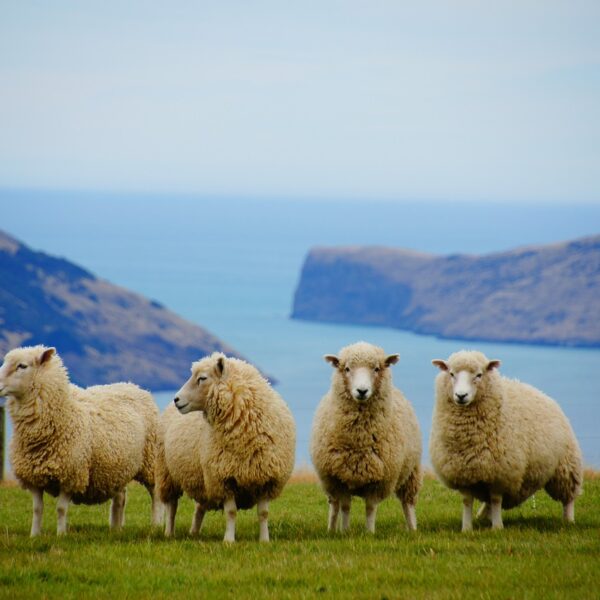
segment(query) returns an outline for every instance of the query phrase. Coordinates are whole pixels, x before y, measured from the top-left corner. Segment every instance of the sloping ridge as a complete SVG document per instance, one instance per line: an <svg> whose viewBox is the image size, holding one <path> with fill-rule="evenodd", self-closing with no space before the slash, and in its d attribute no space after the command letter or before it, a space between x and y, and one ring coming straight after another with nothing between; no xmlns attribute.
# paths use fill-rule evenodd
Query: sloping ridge
<svg viewBox="0 0 600 600"><path fill-rule="evenodd" d="M438 256L391 248L361 247L313 248L306 258L295 295L292 316L297 319L386 326L447 338L590 347L600 346L600 234L564 243L524 248L481 256L465 255Z"/></svg>
<svg viewBox="0 0 600 600"><path fill-rule="evenodd" d="M190 363L214 351L223 351L230 355L239 356L234 350L204 329L179 317L162 306L137 294L97 278L91 273L69 261L32 250L0 230L0 357L15 346L41 343L56 346L70 372L72 380L82 385L128 380L154 390L179 388L188 377Z"/></svg>

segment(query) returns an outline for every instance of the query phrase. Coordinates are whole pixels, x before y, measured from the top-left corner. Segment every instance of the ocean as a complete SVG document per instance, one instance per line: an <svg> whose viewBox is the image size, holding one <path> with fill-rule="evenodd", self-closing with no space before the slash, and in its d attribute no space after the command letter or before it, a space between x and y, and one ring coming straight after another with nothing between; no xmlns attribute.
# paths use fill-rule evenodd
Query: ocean
<svg viewBox="0 0 600 600"><path fill-rule="evenodd" d="M424 463L429 461L427 448L433 404L433 383L437 370L429 362L465 347L480 349L490 357L502 359L501 373L535 385L559 401L570 420L581 443L586 464L600 468L600 350L442 340L392 329L304 322L290 319L293 296L307 251L315 245L380 245L404 247L431 253L485 253L506 250L519 246L552 243L600 232L600 205L502 204L420 201L406 202L236 198L214 198L172 195L0 190L0 228L37 250L64 257L92 271L95 275L143 294L214 333L279 382L277 388L293 411L298 427L297 465L311 464L308 447L312 414L329 385L332 369L321 357L357 340L365 340L382 346L389 353L400 353L400 361L393 369L394 381L415 407L424 438ZM161 408L173 399L173 391L154 394Z"/></svg>

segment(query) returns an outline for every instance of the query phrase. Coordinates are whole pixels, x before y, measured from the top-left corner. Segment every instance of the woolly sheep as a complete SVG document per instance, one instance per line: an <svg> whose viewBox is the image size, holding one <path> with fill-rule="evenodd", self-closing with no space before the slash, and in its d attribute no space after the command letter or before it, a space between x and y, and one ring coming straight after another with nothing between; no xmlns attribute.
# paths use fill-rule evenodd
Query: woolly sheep
<svg viewBox="0 0 600 600"><path fill-rule="evenodd" d="M166 509L165 535L170 538L174 533L175 516L179 498L184 492L190 497L197 500L190 533L193 535L199 532L205 511L203 508L206 495L202 463L202 437L200 433L202 428L208 427L203 413L198 411L184 415L180 413L173 402L165 410L160 417L157 449L156 472L157 492Z"/></svg>
<svg viewBox="0 0 600 600"><path fill-rule="evenodd" d="M269 502L279 496L293 469L295 448L295 423L287 405L255 368L242 360L227 357L220 352L192 364L190 378L178 392L173 403L184 416L193 411L203 411L203 417L185 422L192 417L178 418L166 410L163 418L164 448L157 462L157 476L159 492L167 507L166 535L172 535L178 495L184 490L197 501L192 531L197 531L200 527L205 511L223 508L226 516L225 542L235 542L235 525L237 509L246 509L257 505L260 541L269 541L268 520Z"/></svg>
<svg viewBox="0 0 600 600"><path fill-rule="evenodd" d="M96 504L112 499L110 528L120 528L123 523L127 484L134 478L147 488L153 499L153 519L156 524L160 519L160 504L155 501L153 492L156 433L158 412L151 395L133 384L126 383L80 388L70 383L67 371L54 347L34 346L14 349L7 354L0 370L0 396L6 396L8 409L14 424L14 431L11 446L11 461L14 473L20 484L31 492L33 499L32 537L41 533L44 492L57 496L57 534L65 534L67 530L67 512L69 503Z"/></svg>
<svg viewBox="0 0 600 600"><path fill-rule="evenodd" d="M377 504L393 492L401 501L408 529L416 530L415 502L421 483L421 435L415 414L410 404L399 390L394 387L389 367L398 361L398 354L385 355L383 349L362 341L341 349L339 356L327 355L323 358L334 367L331 387L320 403L314 417L311 441L311 456L321 482L328 496L329 506L328 531L336 530L340 506L342 513L341 530L346 531L349 526L351 496L365 497L367 530L374 533Z"/></svg>
<svg viewBox="0 0 600 600"><path fill-rule="evenodd" d="M503 528L501 508L512 508L522 503L539 489L544 488L552 498L562 502L564 518L569 522L574 522L574 500L580 492L582 481L582 458L579 446L569 422L556 402L532 386L501 376L497 371L501 361L490 360L480 351L461 351L451 355L447 361L436 359L431 362L441 370L436 379L436 397L430 442L430 454L433 467L443 483L450 488L458 490L463 496L462 531L472 530L472 507L474 498L484 502L480 514L491 518L492 528Z"/></svg>

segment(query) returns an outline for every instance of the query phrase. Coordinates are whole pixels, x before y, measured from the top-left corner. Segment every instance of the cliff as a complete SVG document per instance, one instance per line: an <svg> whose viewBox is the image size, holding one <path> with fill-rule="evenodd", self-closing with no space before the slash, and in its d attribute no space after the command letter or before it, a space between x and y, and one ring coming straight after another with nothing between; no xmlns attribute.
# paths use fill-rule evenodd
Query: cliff
<svg viewBox="0 0 600 600"><path fill-rule="evenodd" d="M463 255L438 256L397 249L374 247L315 248L307 255L295 295L292 318L308 320L386 326L447 338L588 347L600 346L600 235L568 242L538 247L530 247L481 256Z"/></svg>

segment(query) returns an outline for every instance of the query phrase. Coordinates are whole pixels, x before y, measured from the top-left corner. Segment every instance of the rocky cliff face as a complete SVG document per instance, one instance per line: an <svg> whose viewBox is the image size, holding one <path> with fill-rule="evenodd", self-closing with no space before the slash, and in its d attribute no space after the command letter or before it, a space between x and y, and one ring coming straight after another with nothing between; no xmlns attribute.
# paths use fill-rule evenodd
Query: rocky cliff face
<svg viewBox="0 0 600 600"><path fill-rule="evenodd" d="M42 343L56 347L69 370L73 381L81 385L97 384L128 380L153 390L176 389L188 378L190 362L216 350L237 356L235 351L202 328L179 317L155 302L102 280L71 262L34 251L0 230L0 357L16 346Z"/></svg>
<svg viewBox="0 0 600 600"><path fill-rule="evenodd" d="M295 296L292 318L345 323L381 325L449 338L573 346L600 346L600 235L570 242L538 247L521 248L506 252L480 256L461 255L435 256L398 249L366 247L315 248L307 256Z"/></svg>

